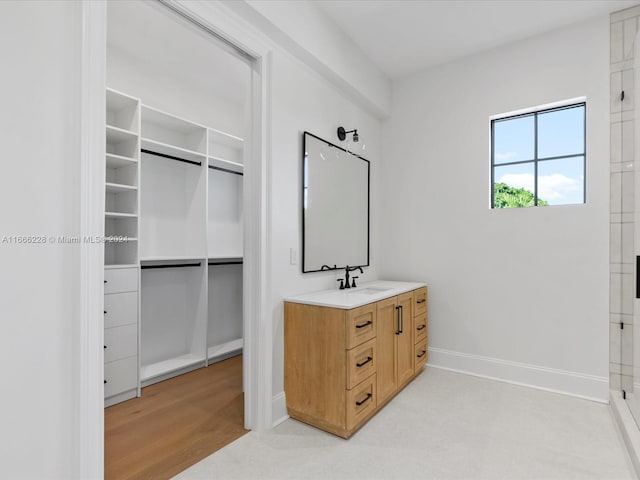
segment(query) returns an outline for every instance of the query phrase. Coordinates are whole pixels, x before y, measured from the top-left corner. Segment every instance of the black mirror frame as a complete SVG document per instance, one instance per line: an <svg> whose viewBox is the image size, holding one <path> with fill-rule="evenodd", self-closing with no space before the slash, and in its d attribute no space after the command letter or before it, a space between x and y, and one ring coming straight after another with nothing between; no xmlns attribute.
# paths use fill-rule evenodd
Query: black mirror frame
<svg viewBox="0 0 640 480"><path fill-rule="evenodd" d="M307 131L304 131L302 145L301 186L301 193L300 197L301 201L301 228L302 248L301 263L302 273L311 273L324 271L344 269L347 265L340 266L336 265L330 266L316 270L305 270L305 216L304 201L305 157L307 140L307 136L312 137L332 147L354 156L367 163L367 263L364 265L348 265L351 267L370 267L370 245L371 241L370 236L370 216L371 168L370 161L359 155L349 151L344 148L330 142Z"/></svg>

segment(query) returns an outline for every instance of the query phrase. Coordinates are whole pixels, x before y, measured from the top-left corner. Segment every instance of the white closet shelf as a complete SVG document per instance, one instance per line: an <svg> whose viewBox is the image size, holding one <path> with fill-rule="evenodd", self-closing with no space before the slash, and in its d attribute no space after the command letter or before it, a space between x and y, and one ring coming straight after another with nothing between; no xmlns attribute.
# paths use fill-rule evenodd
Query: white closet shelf
<svg viewBox="0 0 640 480"><path fill-rule="evenodd" d="M199 162L206 161L206 155L198 152L186 149L173 145L168 144L147 138L142 138L142 149L148 150L162 154L180 158L187 160Z"/></svg>
<svg viewBox="0 0 640 480"><path fill-rule="evenodd" d="M105 264L105 269L120 269L137 268L139 264L119 264L113 263L115 264Z"/></svg>
<svg viewBox="0 0 640 480"><path fill-rule="evenodd" d="M209 359L217 357L228 354L232 352L239 351L243 349L243 339L241 338L239 339L235 339L231 341L209 347L208 350L208 357Z"/></svg>
<svg viewBox="0 0 640 480"><path fill-rule="evenodd" d="M188 134L196 132L206 132L206 127L174 115L146 105L142 105L142 112L143 124L153 124L162 128L165 129Z"/></svg>
<svg viewBox="0 0 640 480"><path fill-rule="evenodd" d="M106 125L106 133L107 143L118 143L126 141L135 141L138 137L137 133L110 125Z"/></svg>
<svg viewBox="0 0 640 480"><path fill-rule="evenodd" d="M241 254L228 254L224 255L214 254L209 254L207 258L207 260L211 262L220 261L242 261L243 259L243 255Z"/></svg>
<svg viewBox="0 0 640 480"><path fill-rule="evenodd" d="M137 191L137 186L133 186L122 184L110 183L108 181L105 185L106 192L110 193L114 193L133 192Z"/></svg>
<svg viewBox="0 0 640 480"><path fill-rule="evenodd" d="M209 156L209 166L217 167L237 172L242 173L244 168L243 164L233 161L218 157L213 156Z"/></svg>
<svg viewBox="0 0 640 480"><path fill-rule="evenodd" d="M209 133L210 141L216 144L224 145L236 149L242 149L244 145L244 140L241 138L209 127Z"/></svg>
<svg viewBox="0 0 640 480"><path fill-rule="evenodd" d="M205 256L149 256L147 257L141 257L140 260L141 263L150 262L158 262L181 261L205 261Z"/></svg>
<svg viewBox="0 0 640 480"><path fill-rule="evenodd" d="M200 363L204 363L206 359L201 355L189 353L152 364L142 366L141 371L141 380L144 381L152 379L174 371Z"/></svg>
<svg viewBox="0 0 640 480"><path fill-rule="evenodd" d="M131 213L111 212L105 212L105 217L108 218L137 218L138 216L139 215Z"/></svg>
<svg viewBox="0 0 640 480"><path fill-rule="evenodd" d="M135 165L138 163L137 159L120 155L108 153L106 155L106 168L110 168L113 169L118 168Z"/></svg>
<svg viewBox="0 0 640 480"><path fill-rule="evenodd" d="M135 106L139 99L137 99L128 95L113 89L106 87L106 106L108 110L116 111L128 107Z"/></svg>

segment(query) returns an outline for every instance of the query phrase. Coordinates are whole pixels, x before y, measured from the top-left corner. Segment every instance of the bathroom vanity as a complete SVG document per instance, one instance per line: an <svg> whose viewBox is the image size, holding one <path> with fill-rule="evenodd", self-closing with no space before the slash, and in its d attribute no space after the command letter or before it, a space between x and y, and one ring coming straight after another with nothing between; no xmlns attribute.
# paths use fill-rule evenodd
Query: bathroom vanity
<svg viewBox="0 0 640 480"><path fill-rule="evenodd" d="M288 413L293 418L344 438L349 437L421 372L427 360L427 287L422 283L375 281L348 290L329 290L285 298L285 388Z"/></svg>

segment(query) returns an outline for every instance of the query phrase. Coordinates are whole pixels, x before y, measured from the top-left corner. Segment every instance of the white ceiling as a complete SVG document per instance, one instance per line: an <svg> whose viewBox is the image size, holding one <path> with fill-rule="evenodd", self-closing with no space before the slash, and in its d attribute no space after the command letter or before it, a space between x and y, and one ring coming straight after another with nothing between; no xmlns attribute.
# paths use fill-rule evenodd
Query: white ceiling
<svg viewBox="0 0 640 480"><path fill-rule="evenodd" d="M315 0L315 4L343 29L375 64L390 78L396 78L502 45L630 7L640 2L637 0Z"/></svg>

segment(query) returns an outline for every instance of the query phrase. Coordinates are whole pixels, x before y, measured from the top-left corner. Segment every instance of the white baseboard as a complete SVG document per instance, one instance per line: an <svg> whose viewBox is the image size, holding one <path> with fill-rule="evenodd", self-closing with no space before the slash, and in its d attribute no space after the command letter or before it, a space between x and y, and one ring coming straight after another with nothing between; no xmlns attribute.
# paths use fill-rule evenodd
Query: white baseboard
<svg viewBox="0 0 640 480"><path fill-rule="evenodd" d="M609 377L601 377L574 372L527 364L430 347L428 366L434 367L491 379L577 397L604 403L609 403Z"/></svg>
<svg viewBox="0 0 640 480"><path fill-rule="evenodd" d="M286 401L285 392L283 391L273 397L272 402L272 428L278 425L284 421L289 418L286 406Z"/></svg>

